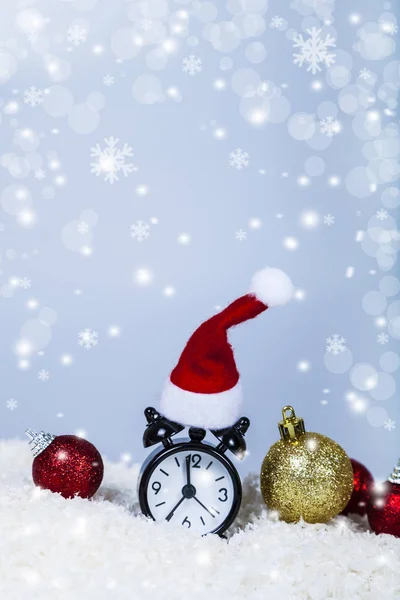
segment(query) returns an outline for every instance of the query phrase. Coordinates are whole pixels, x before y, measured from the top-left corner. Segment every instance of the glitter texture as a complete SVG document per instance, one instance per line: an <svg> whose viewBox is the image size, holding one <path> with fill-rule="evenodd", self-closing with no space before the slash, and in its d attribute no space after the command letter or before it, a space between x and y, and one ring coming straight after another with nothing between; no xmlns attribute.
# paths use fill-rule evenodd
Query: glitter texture
<svg viewBox="0 0 400 600"><path fill-rule="evenodd" d="M35 485L48 490L59 493L65 498L70 498L77 496L84 498L89 498L95 494L102 481L104 468L101 456L96 448L89 442L81 438L71 435L62 435L57 437L33 460L32 474Z"/></svg>
<svg viewBox="0 0 400 600"><path fill-rule="evenodd" d="M367 513L367 509L374 483L373 477L369 470L364 465L353 459L351 460L353 471L353 481L354 487L350 501L342 513L346 515L352 513L362 516Z"/></svg>
<svg viewBox="0 0 400 600"><path fill-rule="evenodd" d="M293 439L281 439L272 446L263 461L260 478L262 496L268 508L278 512L281 519L287 522L296 522L302 519L309 523L325 523L341 512L350 500L353 488L353 472L350 460L344 450L335 442L329 438L317 433L304 433L298 432ZM296 418L292 407L284 407L292 409L293 417L280 423L280 429L295 422L296 426L303 420Z"/></svg>

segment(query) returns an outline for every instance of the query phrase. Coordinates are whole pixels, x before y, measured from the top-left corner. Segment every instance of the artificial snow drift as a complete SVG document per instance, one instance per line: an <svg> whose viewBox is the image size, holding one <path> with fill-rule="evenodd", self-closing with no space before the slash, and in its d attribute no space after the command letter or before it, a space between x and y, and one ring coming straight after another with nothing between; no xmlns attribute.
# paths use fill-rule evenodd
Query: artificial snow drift
<svg viewBox="0 0 400 600"><path fill-rule="evenodd" d="M26 443L15 441L0 442L0 597L5 600L151 600L327 600L393 600L400 598L400 540L388 535L377 536L344 517L340 517L328 525L285 524L266 514L255 487L255 478L248 479L241 513L229 541L213 536L202 538L189 530L169 524L155 524L138 515L136 496L137 467L105 463L105 480L94 500L66 500L55 494L35 489L29 477L32 459Z"/></svg>

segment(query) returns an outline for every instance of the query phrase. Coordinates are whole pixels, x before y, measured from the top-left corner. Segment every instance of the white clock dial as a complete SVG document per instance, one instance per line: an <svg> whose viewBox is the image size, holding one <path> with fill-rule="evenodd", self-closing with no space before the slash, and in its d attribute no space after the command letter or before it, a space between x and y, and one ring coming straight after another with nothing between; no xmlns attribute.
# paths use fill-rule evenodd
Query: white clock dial
<svg viewBox="0 0 400 600"><path fill-rule="evenodd" d="M228 518L233 506L239 500L235 495L235 489L231 473L216 453L210 453L188 447L167 455L154 469L148 481L147 490L147 501L152 516L156 521L166 519L172 523L196 530L204 534L218 529Z"/></svg>

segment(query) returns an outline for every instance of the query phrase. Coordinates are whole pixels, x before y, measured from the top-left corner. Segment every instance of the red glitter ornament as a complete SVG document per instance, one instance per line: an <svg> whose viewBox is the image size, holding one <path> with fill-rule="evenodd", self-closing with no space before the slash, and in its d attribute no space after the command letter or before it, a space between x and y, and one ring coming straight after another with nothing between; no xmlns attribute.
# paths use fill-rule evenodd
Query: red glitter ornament
<svg viewBox="0 0 400 600"><path fill-rule="evenodd" d="M104 469L102 458L95 446L83 439L73 435L64 435L56 436L42 431L37 433L29 428L26 433L31 438L30 442L35 457L32 466L32 474L35 485L53 492L59 493L65 498L71 498L78 496L85 498L91 498L98 489L102 481Z"/></svg>
<svg viewBox="0 0 400 600"><path fill-rule="evenodd" d="M400 460L398 464L394 469L387 482L375 487L369 504L368 513L368 517L371 528L376 534L385 533L400 537Z"/></svg>
<svg viewBox="0 0 400 600"><path fill-rule="evenodd" d="M367 513L368 505L374 483L373 477L369 470L362 464L354 459L350 459L352 465L354 476L353 480L354 486L350 500L346 507L341 514L346 515L350 513L355 513L362 516Z"/></svg>

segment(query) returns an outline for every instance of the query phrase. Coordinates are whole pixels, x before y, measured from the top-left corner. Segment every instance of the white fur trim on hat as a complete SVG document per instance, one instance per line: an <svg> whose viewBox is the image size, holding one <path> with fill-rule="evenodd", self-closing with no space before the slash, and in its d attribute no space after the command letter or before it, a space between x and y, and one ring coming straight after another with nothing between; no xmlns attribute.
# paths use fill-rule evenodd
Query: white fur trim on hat
<svg viewBox="0 0 400 600"><path fill-rule="evenodd" d="M250 293L256 296L256 298L265 304L269 307L284 305L288 303L292 297L295 289L288 275L279 269L267 267L255 273L251 279Z"/></svg>
<svg viewBox="0 0 400 600"><path fill-rule="evenodd" d="M227 427L233 425L240 415L239 411L242 398L241 387L239 382L232 388L223 392L210 394L206 394L187 391L180 388L174 384L168 379L164 385L160 405L160 412L169 419L176 422L190 426L195 426L210 429L215 429Z"/></svg>

